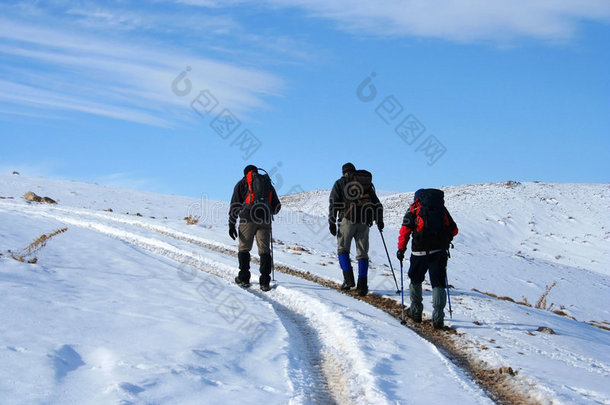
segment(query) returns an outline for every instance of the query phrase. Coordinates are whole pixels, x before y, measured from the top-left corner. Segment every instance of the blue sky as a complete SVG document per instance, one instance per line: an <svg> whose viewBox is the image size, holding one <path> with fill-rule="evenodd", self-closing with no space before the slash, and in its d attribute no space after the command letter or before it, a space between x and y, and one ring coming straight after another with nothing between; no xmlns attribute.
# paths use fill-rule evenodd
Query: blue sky
<svg viewBox="0 0 610 405"><path fill-rule="evenodd" d="M496 0L451 1L305 0L184 0L79 2L59 1L2 2L0 6L0 170L141 189L165 193L227 200L245 165L252 163L270 170L281 195L296 190L329 189L347 160L373 172L377 189L407 192L419 188L497 181L608 182L610 140L610 2L603 0L528 1Z"/></svg>

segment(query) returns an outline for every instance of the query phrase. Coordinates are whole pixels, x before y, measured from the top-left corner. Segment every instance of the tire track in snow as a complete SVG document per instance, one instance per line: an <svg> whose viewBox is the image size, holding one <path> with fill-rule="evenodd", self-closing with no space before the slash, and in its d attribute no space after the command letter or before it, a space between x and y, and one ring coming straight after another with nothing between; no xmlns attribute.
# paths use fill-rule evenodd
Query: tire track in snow
<svg viewBox="0 0 610 405"><path fill-rule="evenodd" d="M500 373L495 369L489 369L486 363L478 360L464 350L464 341L453 340L450 335L440 333L432 328L431 323L425 323L417 324L407 319L407 327L434 346L454 365L463 371L486 393L498 404L538 404L537 400L531 398L518 381L514 380L507 374ZM347 293L342 291L337 283L301 270L297 270L288 265L275 262L275 269L285 274L292 275L347 294L358 300L364 301L388 313L397 319L401 320L401 313L400 304L391 298L370 294L364 297L357 296L353 291ZM200 247L236 257L238 252L226 246L215 241L194 236L165 227L154 226L141 221L129 220L133 225L153 231ZM446 329L449 333L456 334L452 329Z"/></svg>
<svg viewBox="0 0 610 405"><path fill-rule="evenodd" d="M388 402L384 395L377 389L374 378L369 369L364 363L364 355L358 347L358 337L352 322L319 300L315 299L300 291L280 286L271 291L270 297L276 297L293 312L303 314L318 332L318 336L322 343L323 367L329 385L338 403L355 404L383 404Z"/></svg>
<svg viewBox="0 0 610 405"><path fill-rule="evenodd" d="M270 303L286 329L290 337L291 344L298 343L298 347L307 349L304 357L291 359L300 366L298 370L289 370L297 396L294 400L301 403L376 404L390 403L375 385L375 381L369 370L362 362L363 354L358 350L357 337L351 322L317 299L298 291L279 286L272 291L264 293L254 288L245 290ZM233 285L234 267L183 250L163 241L97 222L82 220L82 214L92 216L85 212L74 212L79 218L53 214L47 209L35 213L40 216L56 220L71 225L99 232L179 263L185 263L200 270L224 279ZM137 221L128 221L120 220L116 221L160 233L158 229L150 229ZM185 234L176 239L189 243L193 243L182 239ZM61 209L65 214L73 214L69 210Z"/></svg>
<svg viewBox="0 0 610 405"><path fill-rule="evenodd" d="M292 399L293 402L303 404L336 404L330 393L329 385L322 368L323 360L321 353L321 345L317 337L317 333L308 323L306 318L294 312L288 310L283 306L271 301L273 308L288 334L292 344L305 350L292 351L289 355L289 364L288 375L294 386L295 395Z"/></svg>
<svg viewBox="0 0 610 405"><path fill-rule="evenodd" d="M474 357L468 351L466 342L455 335L455 330L446 330L450 333L440 333L432 328L431 323L416 324L407 319L407 327L432 344L448 359L465 373L498 404L536 404L537 402L529 397L527 390L522 385L507 374L499 373L497 369L490 369L486 363ZM195 236L161 225L152 225L142 220L118 217L118 214L95 212L57 207L35 207L47 209L57 209L70 214L91 216L141 228L215 252L236 257L237 253L235 249L227 245L211 240ZM359 297L351 291L347 294L358 300L364 301L386 312L400 320L401 309L400 304L390 298L369 293L366 297ZM299 270L295 269L288 265L275 262L275 269L283 273L304 279L343 293L336 282ZM16 208L24 206L13 204ZM258 260L253 257L253 262Z"/></svg>
<svg viewBox="0 0 610 405"><path fill-rule="evenodd" d="M454 365L463 371L492 399L498 404L538 404L538 399L532 399L527 388L523 386L521 381L513 379L508 374L500 372L496 369L489 369L485 363L471 356L464 348L464 341L453 340L449 334L440 333L432 328L431 322L418 324L407 319L407 326L425 340L437 348L442 355ZM357 296L354 291L346 292L341 291L338 283L300 270L295 269L288 265L275 262L275 268L280 272L298 277L347 294L358 300L364 301L386 312L400 320L401 316L400 304L391 298L370 294L364 297ZM141 221L135 221L129 220L133 225L153 231L169 237L220 253L237 257L237 252L229 247L214 241L194 236L165 227L154 226ZM457 333L450 329L445 330L452 334Z"/></svg>

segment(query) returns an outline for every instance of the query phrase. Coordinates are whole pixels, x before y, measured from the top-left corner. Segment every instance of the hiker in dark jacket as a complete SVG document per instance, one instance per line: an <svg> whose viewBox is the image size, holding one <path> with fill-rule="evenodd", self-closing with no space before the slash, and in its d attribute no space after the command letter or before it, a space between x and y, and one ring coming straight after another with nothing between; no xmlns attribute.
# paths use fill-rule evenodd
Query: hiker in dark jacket
<svg viewBox="0 0 610 405"><path fill-rule="evenodd" d="M370 173L363 171L357 171L352 163L347 163L342 166L342 177L335 182L329 198L329 230L332 235L337 237L338 251L338 257L344 280L341 289L348 290L355 285L357 293L362 296L368 294L368 272L369 260L368 256L369 244L369 229L375 221L380 231L384 228L383 217L383 208L372 185ZM352 239L356 241L356 258L358 262L358 280L356 285L350 258L350 250ZM356 175L361 173L368 175L368 183L363 186L357 180Z"/></svg>
<svg viewBox="0 0 610 405"><path fill-rule="evenodd" d="M442 329L444 325L444 310L446 302L446 271L449 246L453 237L458 234L458 228L444 204L443 194L441 190L427 189L421 189L415 192L414 202L408 209L403 219L403 223L399 233L397 257L402 263L410 235L413 235L408 275L410 279L409 289L411 306L407 309L407 316L417 322L421 322L423 309L422 283L428 270L433 294L433 326L437 329ZM438 203L438 224L439 231L429 232L423 232L425 220L432 221L433 214L427 213L425 219L421 217L422 206L427 204L426 200L431 192L437 196L432 198L441 199Z"/></svg>
<svg viewBox="0 0 610 405"><path fill-rule="evenodd" d="M256 166L249 165L244 168L244 176L234 187L229 213L229 235L234 241L239 235L238 254L239 272L234 281L242 287L250 287L250 253L255 238L256 238L260 260L260 275L259 282L261 290L266 291L270 290L271 270L272 262L270 246L271 242L272 216L278 213L282 207L275 190L270 181L265 183ZM255 192L262 189L264 196L255 196ZM239 216L239 234L236 228L236 223ZM262 182L257 183L258 179Z"/></svg>

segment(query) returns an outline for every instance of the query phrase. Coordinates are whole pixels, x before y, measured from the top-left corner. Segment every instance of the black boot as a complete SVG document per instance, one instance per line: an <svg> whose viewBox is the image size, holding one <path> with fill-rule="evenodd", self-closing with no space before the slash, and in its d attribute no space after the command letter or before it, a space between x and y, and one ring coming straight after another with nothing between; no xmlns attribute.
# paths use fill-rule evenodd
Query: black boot
<svg viewBox="0 0 610 405"><path fill-rule="evenodd" d="M349 270L343 271L344 282L341 286L342 291L343 290L348 290L353 287L355 286L353 270Z"/></svg>
<svg viewBox="0 0 610 405"><path fill-rule="evenodd" d="M271 276L270 278L272 264L271 255L268 253L260 255L260 276L259 281L261 290L266 292L270 290L270 286Z"/></svg>
<svg viewBox="0 0 610 405"><path fill-rule="evenodd" d="M357 283L356 290L359 296L365 296L368 292L367 277L359 277Z"/></svg>
<svg viewBox="0 0 610 405"><path fill-rule="evenodd" d="M235 282L239 285L246 288L250 286L250 253L245 251L243 252L238 252L238 256L239 268L240 270L237 277L235 278Z"/></svg>

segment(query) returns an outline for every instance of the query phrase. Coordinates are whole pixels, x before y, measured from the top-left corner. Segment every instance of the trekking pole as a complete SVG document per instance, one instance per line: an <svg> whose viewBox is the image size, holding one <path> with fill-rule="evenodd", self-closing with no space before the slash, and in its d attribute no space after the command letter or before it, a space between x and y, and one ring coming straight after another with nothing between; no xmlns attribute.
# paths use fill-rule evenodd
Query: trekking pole
<svg viewBox="0 0 610 405"><path fill-rule="evenodd" d="M446 286L447 292L448 304L449 308L450 318L452 318L452 310L450 296L449 286L448 282L448 278L446 275Z"/></svg>
<svg viewBox="0 0 610 405"><path fill-rule="evenodd" d="M403 279L403 260L400 260L400 264L401 286L401 324L405 326L406 322L404 316L404 298Z"/></svg>
<svg viewBox="0 0 610 405"><path fill-rule="evenodd" d="M452 320L452 310L450 298L450 292L449 288L448 277L446 273L446 286L448 302L450 317ZM448 250L447 248L447 257L449 258L451 257L449 248ZM453 244L451 242L450 244L451 248L453 248Z"/></svg>
<svg viewBox="0 0 610 405"><path fill-rule="evenodd" d="M273 248L273 238L272 229L270 232L270 244L271 258L272 276L272 281L275 281L274 275L275 265L274 267Z"/></svg>
<svg viewBox="0 0 610 405"><path fill-rule="evenodd" d="M389 263L391 270L397 289L396 294L399 294L400 292L398 285L390 258L386 244L384 238L383 234L381 230L379 230L382 240L385 250Z"/></svg>

